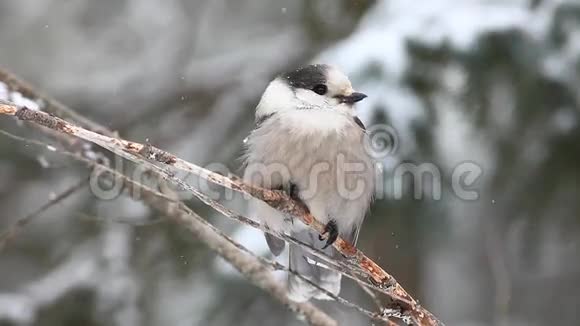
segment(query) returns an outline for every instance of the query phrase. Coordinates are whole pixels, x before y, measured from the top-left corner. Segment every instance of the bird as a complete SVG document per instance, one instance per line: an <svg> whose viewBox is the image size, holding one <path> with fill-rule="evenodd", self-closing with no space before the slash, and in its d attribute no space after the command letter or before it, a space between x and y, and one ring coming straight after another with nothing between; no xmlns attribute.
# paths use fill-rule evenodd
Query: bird
<svg viewBox="0 0 580 326"><path fill-rule="evenodd" d="M323 236L310 229L300 221L276 210L264 202L254 199L249 204L250 214L273 231L286 234L319 250L336 259L344 259L332 245L338 236L355 246L365 217L373 198L376 177L372 155L366 151L363 143L368 137L365 127L355 112L355 104L366 98L366 94L354 91L349 78L335 66L327 64L311 64L278 75L267 86L256 108L255 115L255 127L245 140L244 164L245 162L244 181L252 185L274 190L283 190L294 199L303 203L317 220L325 225ZM331 269L321 260L300 246L289 243L289 269L334 295L340 294L341 274ZM303 302L313 299L332 300L331 296L290 272L287 279L288 296L292 301ZM266 242L272 254L278 257L285 248L285 241L269 233L264 233Z"/></svg>

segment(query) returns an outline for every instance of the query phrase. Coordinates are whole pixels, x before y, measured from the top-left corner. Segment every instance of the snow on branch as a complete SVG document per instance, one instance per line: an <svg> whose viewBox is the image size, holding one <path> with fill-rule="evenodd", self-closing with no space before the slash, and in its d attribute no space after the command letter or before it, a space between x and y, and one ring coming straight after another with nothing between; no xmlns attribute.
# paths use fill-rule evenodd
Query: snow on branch
<svg viewBox="0 0 580 326"><path fill-rule="evenodd" d="M34 110L4 101L0 101L0 114L16 116L19 120L28 121L56 131L65 134L77 137L100 146L120 156L148 167L157 172L166 179L176 182L183 188L190 191L201 200L208 203L200 192L177 178L169 171L153 163L159 163L163 166L192 173L204 179L224 187L261 200L280 211L298 218L305 224L320 234L324 234L324 225L317 221L315 217L310 214L307 208L303 203L294 200L282 191L264 189L246 184L234 176L227 177L213 172L181 159L172 154L148 144L143 144L108 136L91 131L39 110ZM346 261L352 266L365 272L374 285L380 289L390 297L397 309L413 323L417 325L441 325L440 321L413 299L394 278L358 249L340 237L334 242L333 246L346 257ZM271 292L276 297L280 299L277 294ZM252 275L246 275L252 280Z"/></svg>

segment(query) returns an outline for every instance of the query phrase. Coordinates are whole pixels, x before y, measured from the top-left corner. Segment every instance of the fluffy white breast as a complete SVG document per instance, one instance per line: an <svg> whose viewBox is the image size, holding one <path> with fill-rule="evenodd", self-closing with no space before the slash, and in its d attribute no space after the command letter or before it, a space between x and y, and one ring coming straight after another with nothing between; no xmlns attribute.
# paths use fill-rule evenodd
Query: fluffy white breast
<svg viewBox="0 0 580 326"><path fill-rule="evenodd" d="M363 218L374 190L374 172L371 158L364 150L362 142L365 136L361 128L345 115L334 112L327 112L323 110L295 110L275 114L263 123L260 127L253 131L248 140L247 165L245 180L254 184L272 188L292 182L298 186L301 198L307 204L311 211L321 222L326 223L331 218L336 220L342 235L346 236ZM345 163L362 164L362 168L355 173L347 171ZM357 183L363 186L356 191L348 194L339 192L345 188L353 188ZM257 172L263 177L255 179L251 176ZM275 213L268 209L268 215L271 216ZM272 227L272 219L266 222Z"/></svg>
<svg viewBox="0 0 580 326"><path fill-rule="evenodd" d="M290 132L299 135L306 136L323 137L328 135L331 133L343 134L353 124L352 120L352 116L343 113L332 109L319 109L305 108L301 109L281 112L279 114L279 123Z"/></svg>

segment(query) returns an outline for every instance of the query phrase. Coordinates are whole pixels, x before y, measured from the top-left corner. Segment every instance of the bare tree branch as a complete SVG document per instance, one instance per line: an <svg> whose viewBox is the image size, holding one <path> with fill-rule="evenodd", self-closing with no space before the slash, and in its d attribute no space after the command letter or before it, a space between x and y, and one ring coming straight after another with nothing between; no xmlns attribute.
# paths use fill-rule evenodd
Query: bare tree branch
<svg viewBox="0 0 580 326"><path fill-rule="evenodd" d="M228 178L197 166L155 147L99 134L72 124L64 120L41 111L33 110L6 102L0 102L0 114L13 115L22 120L31 122L66 134L75 136L94 143L130 160L140 163L147 162L143 160L135 160L135 157L144 158L195 174L207 180L227 188L262 200L271 206L280 211L298 218L304 223L323 235L325 227L313 217L303 203L293 200L283 192L264 189L245 184L237 178ZM365 271L368 275L378 286L387 290L389 295L404 314L409 316L413 323L420 325L437 325L442 323L422 307L398 284L394 278L355 247L340 238L333 245L338 250L353 263ZM164 173L156 165L149 163L152 169L159 171L166 178L172 178L171 174ZM189 189L196 195L195 189Z"/></svg>
<svg viewBox="0 0 580 326"><path fill-rule="evenodd" d="M324 289L298 273L279 263L262 257L257 256L246 248L239 244L202 218L197 221L209 227L219 236L223 238L239 249L259 260L262 264L271 266L273 269L287 272L295 275L318 289L341 304L356 310L372 319L390 322L389 317L402 319L407 317L402 316L400 311L394 310L390 313L386 313L379 304L379 313L372 312L353 303ZM193 219L198 215L181 202L176 199L161 193L131 179L117 171L110 168L104 165L90 161L83 157L63 150L55 149L59 153L84 162L91 166L96 167L105 171L124 182L127 187L131 188L133 194L137 193L144 196L132 199L145 199L149 204L154 200L164 199L167 203L172 203L186 214L191 214ZM45 143L13 135L7 132L0 130L0 132L13 139L44 148L50 146ZM376 296L365 287L370 286L370 284L360 281L356 278L348 274L346 270L340 270L340 265L333 268L338 268L342 273L361 284L376 301ZM209 205L219 211L226 210L224 215L235 214L219 204L220 203L210 201ZM332 264L337 262L315 248L309 247L315 255L320 254L322 259L328 259L327 263ZM289 236L280 234L275 235L282 237L288 241L299 245L308 246ZM261 229L261 225L243 216L239 216L241 222L249 221L256 224L256 227ZM161 210L166 218L170 218L175 217L166 211ZM113 222L126 223L130 223L126 220L113 220ZM142 224L130 222L134 225L141 226ZM164 219L153 221L155 222L164 221ZM261 231L269 232L265 228ZM112 221L108 217L106 221Z"/></svg>
<svg viewBox="0 0 580 326"><path fill-rule="evenodd" d="M87 185L88 181L87 180L83 180L79 182L68 188L51 199L35 211L23 217L18 219L15 223L8 227L4 232L0 233L0 252L5 248L7 244L11 241L30 223L37 217L41 214L48 209L64 200L77 191L86 185Z"/></svg>
<svg viewBox="0 0 580 326"><path fill-rule="evenodd" d="M247 249L223 238L221 234L215 233L213 227L179 201L153 190L146 186L136 182L116 171L104 165L87 159L79 155L62 150L56 150L59 152L73 158L84 162L91 166L102 169L121 179L128 187L139 188L139 192L150 206L164 214L167 218L171 219L187 227L205 244L232 265L254 284L268 292L285 306L312 325L325 326L337 326L336 321L310 303L299 303L289 300L286 289L271 275L266 264L257 257L253 256ZM16 136L6 132L1 132L16 140L43 147L50 145ZM65 199L70 189L57 197ZM7 237L12 234L12 228L5 233ZM87 184L84 180L81 185Z"/></svg>

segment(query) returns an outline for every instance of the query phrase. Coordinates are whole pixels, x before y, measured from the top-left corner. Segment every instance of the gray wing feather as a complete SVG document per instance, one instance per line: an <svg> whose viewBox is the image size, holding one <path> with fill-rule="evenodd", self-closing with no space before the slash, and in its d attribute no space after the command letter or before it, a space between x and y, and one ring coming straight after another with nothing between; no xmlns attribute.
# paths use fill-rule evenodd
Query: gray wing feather
<svg viewBox="0 0 580 326"><path fill-rule="evenodd" d="M289 266L291 270L296 272L331 293L336 295L340 292L341 278L341 274L333 270L328 269L322 261L299 246L290 243L289 248ZM293 301L303 302L313 298L325 300L332 299L323 292L307 282L293 274L289 274L288 279L288 286L289 296ZM318 239L318 233L311 231L305 230L292 235L297 239L311 245L320 250L324 243ZM322 251L332 257L341 259L340 254L332 247L328 247Z"/></svg>

